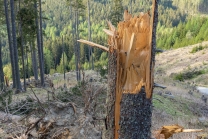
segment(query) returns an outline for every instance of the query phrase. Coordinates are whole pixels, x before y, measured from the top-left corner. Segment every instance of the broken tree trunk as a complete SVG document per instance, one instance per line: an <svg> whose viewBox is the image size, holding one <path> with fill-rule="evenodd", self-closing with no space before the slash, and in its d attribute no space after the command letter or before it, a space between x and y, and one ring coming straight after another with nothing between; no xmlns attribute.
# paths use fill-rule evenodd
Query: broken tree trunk
<svg viewBox="0 0 208 139"><path fill-rule="evenodd" d="M79 41L84 43L91 44L109 52L108 86L107 99L107 105L106 128L103 134L103 138L108 139L147 139L151 137L151 133L150 130L151 126L152 106L152 101L151 101L154 82L153 80L154 66L155 60L156 40L157 10L157 0L153 0L153 4L151 18L149 13L141 13L137 16L132 17L126 9L124 12L124 21L119 22L117 29L108 21L109 30L105 29L104 31L109 37L108 43L110 47L108 48L96 44L88 41L80 40Z"/></svg>

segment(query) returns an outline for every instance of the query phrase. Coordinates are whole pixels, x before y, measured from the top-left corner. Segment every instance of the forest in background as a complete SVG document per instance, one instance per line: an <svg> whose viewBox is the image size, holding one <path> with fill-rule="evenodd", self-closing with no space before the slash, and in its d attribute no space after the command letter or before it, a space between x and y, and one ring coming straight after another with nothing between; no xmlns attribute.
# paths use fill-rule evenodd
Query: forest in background
<svg viewBox="0 0 208 139"><path fill-rule="evenodd" d="M208 19L206 18L208 1L204 0L160 0L159 9L159 23L157 29L157 47L166 50L182 47L208 40ZM52 74L56 72L63 73L65 67L66 71L74 70L76 69L74 49L77 37L74 29L75 28L75 8L69 5L69 2L61 0L47 0L42 4L43 14L43 27L44 39L43 43L44 49L44 60L45 74ZM106 20L112 20L111 14L112 12L112 1L108 0L90 0L90 7L91 37L91 41L102 45L107 46L107 37L103 31L107 26ZM80 44L80 61L82 69L91 69L92 66L89 60L93 56L95 70L101 70L105 71L108 59L107 60L108 54L99 49L94 48L91 54L87 45ZM11 73L10 59L7 36L6 24L3 18L4 16L4 11L1 7L1 18L0 33L2 49L2 58L4 69L4 74L11 79L12 74ZM79 34L78 38L80 38L88 40L89 35L88 30L88 17L87 0L80 0L83 6L80 10L80 14L78 18L79 25L78 28ZM123 1L122 6L123 9L128 9L130 13L134 13L134 15L138 15L139 12L147 12L150 8L151 0L131 0L129 1ZM32 63L32 59L28 56L28 68L27 75L33 75ZM21 60L19 60L20 66L20 71L22 71L22 67ZM20 46L19 47L18 54L21 55ZM23 76L23 72L20 72L21 79ZM24 45L29 47L29 42Z"/></svg>

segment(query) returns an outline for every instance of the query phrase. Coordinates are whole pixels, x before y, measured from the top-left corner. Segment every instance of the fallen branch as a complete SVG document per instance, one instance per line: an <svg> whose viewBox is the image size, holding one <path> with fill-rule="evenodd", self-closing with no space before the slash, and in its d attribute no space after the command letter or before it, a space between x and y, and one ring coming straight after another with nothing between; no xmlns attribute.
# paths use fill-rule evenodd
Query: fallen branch
<svg viewBox="0 0 208 139"><path fill-rule="evenodd" d="M46 114L46 111L42 105L42 104L39 99L36 95L33 89L31 87L31 90L36 98L38 102L38 103L40 106L44 111Z"/></svg>
<svg viewBox="0 0 208 139"><path fill-rule="evenodd" d="M27 136L29 132L38 125L38 123L46 116L44 115L39 119L35 122L35 123L28 127L27 131L25 133Z"/></svg>
<svg viewBox="0 0 208 139"><path fill-rule="evenodd" d="M156 100L157 100L163 104L164 104L161 100L157 98L152 98Z"/></svg>

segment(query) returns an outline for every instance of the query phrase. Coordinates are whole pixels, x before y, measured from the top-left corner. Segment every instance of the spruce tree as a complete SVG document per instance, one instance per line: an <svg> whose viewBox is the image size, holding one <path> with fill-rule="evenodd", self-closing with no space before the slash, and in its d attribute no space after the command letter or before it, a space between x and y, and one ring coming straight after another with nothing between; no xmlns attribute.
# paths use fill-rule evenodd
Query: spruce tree
<svg viewBox="0 0 208 139"><path fill-rule="evenodd" d="M112 3L112 9L109 19L111 19L112 24L116 26L118 26L116 25L120 22L118 21L122 21L124 8L123 8L122 4L122 0L113 0Z"/></svg>

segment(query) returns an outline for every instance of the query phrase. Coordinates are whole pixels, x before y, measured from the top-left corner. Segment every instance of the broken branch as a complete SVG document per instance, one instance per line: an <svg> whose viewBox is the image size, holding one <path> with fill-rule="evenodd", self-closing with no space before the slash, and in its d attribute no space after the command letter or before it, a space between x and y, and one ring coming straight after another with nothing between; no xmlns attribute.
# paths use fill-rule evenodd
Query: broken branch
<svg viewBox="0 0 208 139"><path fill-rule="evenodd" d="M108 29L103 29L104 32L108 35L112 37L114 36L114 35L113 31L107 30Z"/></svg>
<svg viewBox="0 0 208 139"><path fill-rule="evenodd" d="M168 87L164 86L163 86L159 84L155 83L154 82L154 87L158 87L164 89Z"/></svg>
<svg viewBox="0 0 208 139"><path fill-rule="evenodd" d="M97 47L108 52L109 50L110 49L106 47L99 44L97 44L93 42L81 39L76 41L87 44L93 47Z"/></svg>

